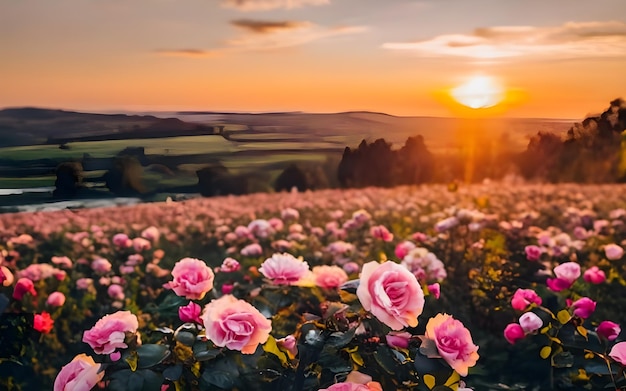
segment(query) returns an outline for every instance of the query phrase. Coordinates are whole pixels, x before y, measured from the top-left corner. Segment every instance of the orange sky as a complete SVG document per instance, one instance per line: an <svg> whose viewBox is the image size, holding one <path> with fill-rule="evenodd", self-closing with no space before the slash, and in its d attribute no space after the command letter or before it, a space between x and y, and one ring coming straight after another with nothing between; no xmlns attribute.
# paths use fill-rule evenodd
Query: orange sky
<svg viewBox="0 0 626 391"><path fill-rule="evenodd" d="M170 0L148 0L95 2L86 0L58 0L54 2L0 0L0 47L4 48L0 71L0 107L36 106L94 111L126 110L139 111L174 110L335 112L353 110L372 110L398 115L458 116L458 106L449 100L446 91L478 73L495 77L506 87L509 98L496 114L517 117L583 118L587 113L605 110L610 100L626 95L626 3L622 0L599 0L588 2L527 0L521 4L492 0L387 0L190 0L184 4Z"/></svg>

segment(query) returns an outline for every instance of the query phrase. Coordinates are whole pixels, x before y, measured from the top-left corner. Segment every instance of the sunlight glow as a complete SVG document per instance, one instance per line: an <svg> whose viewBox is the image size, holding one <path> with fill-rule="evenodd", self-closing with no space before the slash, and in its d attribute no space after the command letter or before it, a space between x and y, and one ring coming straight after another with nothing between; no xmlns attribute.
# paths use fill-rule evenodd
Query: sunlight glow
<svg viewBox="0 0 626 391"><path fill-rule="evenodd" d="M501 102L504 96L503 87L492 77L481 75L473 77L463 84L456 87L451 90L452 97L458 102L468 107L475 109L479 109L492 107Z"/></svg>

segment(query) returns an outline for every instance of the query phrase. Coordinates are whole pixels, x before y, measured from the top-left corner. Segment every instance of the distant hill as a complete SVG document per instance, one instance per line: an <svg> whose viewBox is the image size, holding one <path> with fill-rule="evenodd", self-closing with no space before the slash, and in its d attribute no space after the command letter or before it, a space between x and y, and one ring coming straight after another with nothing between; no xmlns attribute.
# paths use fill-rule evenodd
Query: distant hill
<svg viewBox="0 0 626 391"><path fill-rule="evenodd" d="M161 118L149 115L104 114L84 113L68 111L26 107L28 108L8 108L0 111L0 147L30 145L53 144L61 144L72 141L90 141L120 139L166 137L186 135L214 134L214 128L196 123L186 123L177 118Z"/></svg>
<svg viewBox="0 0 626 391"><path fill-rule="evenodd" d="M146 115L85 113L28 107L0 109L0 147L27 145L62 144L66 142L153 138L213 134L220 132L226 127L231 129L236 125L241 130L224 132L224 136L235 141L261 135L267 137L297 137L304 142L320 140L333 141L339 145L354 146L362 139L373 140L383 138L396 145L401 145L409 137L422 134L429 148L434 151L457 148L462 141L464 133L473 129L487 139L506 141L511 148L520 150L525 148L529 137L540 131L564 134L573 124L574 120L520 119L486 119L477 124L454 118L422 117L400 117L381 113L357 111L325 114L296 112L264 113L258 114L213 112L209 111L195 112L157 112Z"/></svg>

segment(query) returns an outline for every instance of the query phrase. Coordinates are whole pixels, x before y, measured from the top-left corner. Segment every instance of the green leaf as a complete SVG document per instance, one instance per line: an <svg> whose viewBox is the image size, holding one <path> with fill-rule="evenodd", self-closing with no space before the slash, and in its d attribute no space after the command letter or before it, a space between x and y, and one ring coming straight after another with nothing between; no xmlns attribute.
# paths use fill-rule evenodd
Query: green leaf
<svg viewBox="0 0 626 391"><path fill-rule="evenodd" d="M171 366L167 368L163 371L163 376L166 380L171 381L176 381L181 377L183 368L182 364L176 364L178 365Z"/></svg>
<svg viewBox="0 0 626 391"><path fill-rule="evenodd" d="M574 364L574 357L572 353L568 351L562 351L562 352L555 354L552 358L552 366L556 368L569 368L573 366Z"/></svg>
<svg viewBox="0 0 626 391"><path fill-rule="evenodd" d="M391 375L395 374L397 364L395 360L388 347L384 346L380 346L374 353L374 357L377 362L387 373Z"/></svg>
<svg viewBox="0 0 626 391"><path fill-rule="evenodd" d="M215 349L211 349L207 343L203 342L197 342L192 349L194 354L194 358L198 361L208 361L214 359L221 354L221 350Z"/></svg>
<svg viewBox="0 0 626 391"><path fill-rule="evenodd" d="M235 383L233 376L228 372L224 371L211 369L206 369L202 376L202 380L211 385L224 389L232 389Z"/></svg>
<svg viewBox="0 0 626 391"><path fill-rule="evenodd" d="M346 332L335 332L331 334L327 341L327 345L335 348L340 349L347 345L354 337L356 331L356 327Z"/></svg>
<svg viewBox="0 0 626 391"><path fill-rule="evenodd" d="M196 339L195 335L189 332L185 331L179 331L179 332L175 334L175 339L183 344L187 346L193 346L196 340Z"/></svg>
<svg viewBox="0 0 626 391"><path fill-rule="evenodd" d="M143 384L142 391L158 391L163 383L164 377L159 373L150 370L144 369L146 370L142 370L135 372L143 377Z"/></svg>
<svg viewBox="0 0 626 391"><path fill-rule="evenodd" d="M138 358L138 368L143 369L152 367L159 364L167 358L171 353L168 346L164 345L152 344L140 345L142 346L137 347L136 351Z"/></svg>

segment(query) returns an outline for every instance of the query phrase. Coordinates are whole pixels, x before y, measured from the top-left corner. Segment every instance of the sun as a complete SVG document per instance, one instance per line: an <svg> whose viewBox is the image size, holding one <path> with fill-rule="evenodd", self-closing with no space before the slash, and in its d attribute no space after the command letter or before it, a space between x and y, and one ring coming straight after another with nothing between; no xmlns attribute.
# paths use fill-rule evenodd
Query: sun
<svg viewBox="0 0 626 391"><path fill-rule="evenodd" d="M477 75L472 77L467 81L451 90L452 97L458 102L465 106L475 109L480 109L493 107L502 101L504 96L504 89L493 77L482 75Z"/></svg>

